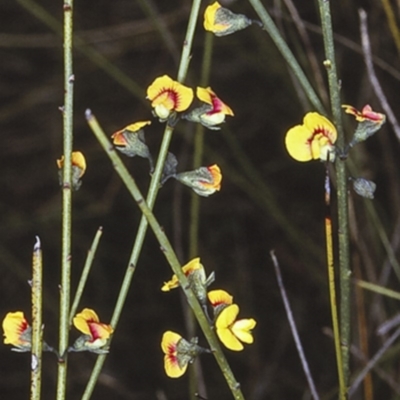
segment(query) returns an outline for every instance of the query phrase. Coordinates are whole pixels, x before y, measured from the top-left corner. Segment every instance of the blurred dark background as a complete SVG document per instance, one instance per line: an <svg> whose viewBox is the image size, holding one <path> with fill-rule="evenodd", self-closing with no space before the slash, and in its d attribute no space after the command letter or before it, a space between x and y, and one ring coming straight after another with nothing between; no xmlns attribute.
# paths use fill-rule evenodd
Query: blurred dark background
<svg viewBox="0 0 400 400"><path fill-rule="evenodd" d="M199 253L207 272L216 271L216 281L212 287L228 290L241 308L241 316L256 318L255 343L238 354L227 350L227 357L247 399L310 399L268 253L275 248L304 348L319 392L327 399L335 398L336 370L332 340L322 329L331 326L324 257L323 165L317 161L301 164L289 158L283 145L286 129L298 123L311 108L268 35L255 25L234 35L215 39L210 85L235 112L220 132L206 131L204 165L219 163L223 174L222 191L201 201ZM168 34L161 35L142 3L132 0L102 1L85 0L75 3L74 16L77 48L74 55L75 88L74 149L84 152L88 165L83 185L73 198L72 294L97 227L103 226L103 235L80 308L93 307L105 323L110 320L140 220L140 213L85 122L84 111L90 107L108 135L133 122L152 118L144 90L157 76L167 74L175 78L191 2L183 0L148 2ZM62 37L44 21L62 29L62 1L3 0L0 4L0 120L1 132L0 161L0 317L10 311L23 310L30 320L30 298L31 254L36 234L41 238L44 261L44 303L45 341L57 346L61 240L61 198L56 163L62 152L63 60ZM162 293L159 288L172 274L153 235L149 230L124 311L93 399L188 399L188 375L174 381L165 376L160 341L165 329L186 334L180 292ZM364 200L351 193L352 249L353 267L362 278L399 290L397 278L391 272L378 232L385 234L398 254L399 223L399 144L389 122L378 134L352 151L357 173L378 183L374 206L382 225L372 221ZM368 80L360 48L358 8L363 7L367 10L376 71L395 114L399 103L399 56L380 0L332 2L338 66L342 87L342 101L360 108L367 103L382 111ZM299 17L304 20L310 46L306 47L285 1L263 0L320 96L327 99L323 49L316 2L294 1ZM159 192L155 213L175 247L182 263L188 262L190 189L170 180ZM0 398L22 400L29 397L30 355L12 353L9 346L0 345ZM361 308L365 311L369 357L378 350L384 339L375 334L377 326L398 311L398 303L365 293ZM95 359L95 354L72 354L69 360L68 399L80 399ZM170 145L179 160L179 171L192 169L194 125L181 121ZM213 356L201 356L207 399L232 398ZM204 2L196 33L187 85L195 87L199 82L205 33L202 25ZM57 364L54 355L44 354L43 399L55 399ZM149 181L147 160L123 158L144 193ZM374 399L400 398L399 389L373 374ZM154 119L145 136L152 152L156 157L164 126ZM245 1L220 1L231 10L258 18L250 5ZM398 383L399 362L393 355L382 367ZM354 309L353 343L359 347L358 314ZM320 83L309 59L314 54L322 79ZM345 116L346 131L349 137L356 123ZM354 358L351 369L356 373L363 365ZM385 281L380 280L382 270L388 271ZM399 9L394 6L395 19L399 21ZM362 389L353 398L364 399ZM200 345L206 343L199 330ZM78 335L72 330L71 341Z"/></svg>

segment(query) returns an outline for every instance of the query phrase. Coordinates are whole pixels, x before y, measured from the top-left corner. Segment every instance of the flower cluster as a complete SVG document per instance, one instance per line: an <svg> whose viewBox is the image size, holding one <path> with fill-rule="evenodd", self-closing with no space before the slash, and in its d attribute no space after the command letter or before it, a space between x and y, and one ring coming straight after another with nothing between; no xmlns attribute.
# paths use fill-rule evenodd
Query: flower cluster
<svg viewBox="0 0 400 400"><path fill-rule="evenodd" d="M192 103L194 97L192 89L178 82L173 80L169 76L165 75L164 76L156 78L147 90L147 97L151 102L153 109L153 114L162 122L166 121L171 117L173 113L180 113L187 110ZM210 87L205 88L197 87L196 91L196 95L199 100L205 104L186 113L181 117L190 121L200 123L206 127L213 130L221 129L217 126L225 121L225 115L233 116L233 110L223 102Z"/></svg>
<svg viewBox="0 0 400 400"><path fill-rule="evenodd" d="M101 323L95 311L85 308L82 312L77 314L73 319L73 324L79 331L83 333L68 350L73 352L84 351L88 351L101 354L108 352L105 348L112 333L113 329L110 325ZM23 311L7 312L2 324L4 335L4 343L12 345L14 351L21 352L31 351L32 341L32 329L25 317ZM44 351L49 351L56 352L53 348L49 346L44 341L43 348Z"/></svg>
<svg viewBox="0 0 400 400"><path fill-rule="evenodd" d="M193 90L165 75L155 79L147 90L147 97L152 103L153 113L161 122L173 119L176 123L177 119L176 114L187 110L193 101ZM200 196L206 197L221 189L222 174L218 165L204 166L192 171L177 172L178 161L173 153L168 153L161 180L162 185L171 177L194 190ZM232 109L222 101L210 87L204 88L198 87L196 91L197 98L204 104L183 114L182 118L192 122L199 123L208 128L214 130L220 129L219 125L225 121L226 115L234 116ZM154 168L152 156L145 140L144 129L152 121L140 121L128 125L112 134L113 143L116 149L130 157L138 156L149 160L151 174Z"/></svg>
<svg viewBox="0 0 400 400"><path fill-rule="evenodd" d="M223 290L214 290L207 292L208 286L214 281L215 277L213 272L207 279L204 267L201 263L199 258L195 258L182 267L182 271L187 278L189 286L207 313L207 306L210 305L213 312L213 318L211 322L214 326L218 337L227 348L234 351L240 351L244 349L243 343L252 344L254 339L251 331L256 326L256 322L253 318L247 319L238 319L239 310L239 306L233 303L233 298L230 294ZM163 336L161 345L165 355L164 360L165 371L168 376L174 378L183 375L186 370L188 363L192 362L197 355L205 350L197 345L196 337L189 342L181 337L179 334L168 331ZM167 291L179 287L180 284L177 276L173 275L170 281L165 282L161 289L163 291Z"/></svg>
<svg viewBox="0 0 400 400"><path fill-rule="evenodd" d="M305 115L302 125L298 125L288 130L285 137L285 142L286 148L291 157L298 161L303 162L309 161L315 159L319 159L323 161L334 161L337 153L343 159L347 157L349 150L355 145L366 140L380 129L387 119L384 114L373 111L370 105L365 105L361 111L350 105L342 105L343 108L346 113L354 116L357 122L357 126L354 132L352 139L345 149L336 149L335 144L337 137L337 131L333 123L323 116L316 112L310 112ZM376 188L376 184L369 180L362 178L352 178L354 191L361 196L369 199L373 199Z"/></svg>

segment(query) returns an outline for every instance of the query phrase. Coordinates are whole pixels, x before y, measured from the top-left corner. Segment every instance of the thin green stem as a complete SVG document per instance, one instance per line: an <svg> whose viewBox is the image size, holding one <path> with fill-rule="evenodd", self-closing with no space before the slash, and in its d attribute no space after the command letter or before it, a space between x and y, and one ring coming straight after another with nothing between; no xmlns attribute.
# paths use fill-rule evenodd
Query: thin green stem
<svg viewBox="0 0 400 400"><path fill-rule="evenodd" d="M193 190L191 194L190 209L189 238L189 259L199 256L199 234L201 198ZM206 32L204 38L204 42L202 62L201 73L199 87L208 87L211 68L214 35L210 32ZM196 124L194 140L193 169L199 168L202 163L204 148L204 127L200 124ZM193 368L189 371L189 396L191 400L196 400L198 389L199 363L195 363ZM195 319L193 313L189 312L186 319L187 332L189 337L195 337L196 328Z"/></svg>
<svg viewBox="0 0 400 400"><path fill-rule="evenodd" d="M356 279L355 284L364 289L370 290L371 291L375 293L381 294L388 297L392 298L396 300L400 300L400 293L391 289L369 282L361 280L357 280Z"/></svg>
<svg viewBox="0 0 400 400"><path fill-rule="evenodd" d="M144 241L148 226L148 222L145 216L142 216L128 265L118 297L111 321L111 324L115 330L119 321L133 277ZM150 185L146 201L149 209L153 209L158 192L164 164L166 159L174 128L168 125L165 129L157 161ZM189 64L195 28L200 8L201 0L194 0L192 6L185 38L183 44L181 59L179 67L177 80L182 83L185 80ZM106 354L99 356L94 367L90 378L81 400L89 400L92 394L97 380L106 359ZM124 169L127 175L124 179L129 180L131 175ZM89 114L87 117L89 124L92 120ZM114 149L110 143L110 149Z"/></svg>
<svg viewBox="0 0 400 400"><path fill-rule="evenodd" d="M190 287L175 253L168 239L145 200L141 194L134 180L131 176L102 129L93 115L87 110L86 115L90 127L110 159L114 168L124 183L131 195L150 225L160 245L161 249L164 254L174 273L178 277L180 284L189 304L192 309L216 359L235 399L244 399L240 386L236 380L224 355L215 333L211 328L202 308Z"/></svg>
<svg viewBox="0 0 400 400"><path fill-rule="evenodd" d="M146 217L142 216L138 230L125 274L111 320L111 325L115 330L118 324L129 290L136 268L147 231L148 223ZM152 177L146 201L150 209L153 208L159 188L159 184L162 173L162 169L171 139L173 128L167 127L164 133L163 140L154 173ZM89 400L93 392L99 375L106 359L107 354L103 354L98 356L85 390L81 400ZM123 172L127 174L126 179L130 179L130 174L125 168ZM110 143L110 149L114 148Z"/></svg>
<svg viewBox="0 0 400 400"><path fill-rule="evenodd" d="M70 295L71 255L71 218L72 186L71 178L72 174L72 169L71 160L73 141L73 88L74 84L73 65L73 0L65 0L63 5L64 13L64 90L63 123L63 153L64 155L62 193L62 245L61 268L60 304L59 327L59 354L63 355L68 347L69 329ZM57 390L57 400L64 400L66 396L67 358L58 363Z"/></svg>
<svg viewBox="0 0 400 400"><path fill-rule="evenodd" d="M249 0L262 22L263 24L263 29L266 30L291 69L294 75L295 75L313 107L320 112L324 112L324 107L319 98L290 49L277 28L272 19L263 5L260 0Z"/></svg>
<svg viewBox="0 0 400 400"><path fill-rule="evenodd" d="M85 263L78 285L70 312L69 321L70 326L72 324L72 320L76 313L78 305L79 305L81 297L85 287L89 273L91 269L98 245L103 231L100 226L96 233L90 248L88 251L87 257Z"/></svg>
<svg viewBox="0 0 400 400"><path fill-rule="evenodd" d="M41 245L39 237L36 237L36 242L34 246L32 267L33 271L31 284L32 298L32 353L31 376L31 389L30 400L40 400L41 392L41 379L42 359L43 337L42 310L42 295L43 291L42 278L42 256Z"/></svg>
<svg viewBox="0 0 400 400"><path fill-rule="evenodd" d="M283 281L281 270L274 250L270 250L270 256L272 260L278 285L283 302L290 327L302 365L304 372L306 376L310 391L314 400L319 400L319 396L315 386L307 360L305 356L304 350L300 339L298 331L293 314L287 294Z"/></svg>
<svg viewBox="0 0 400 400"><path fill-rule="evenodd" d="M200 204L200 198L196 193L192 192L191 199L190 219L189 242L189 257L190 259L198 255L198 238L199 226ZM202 67L201 71L200 84L202 88L208 86L211 67L213 44L214 37L213 34L207 32L205 36ZM201 166L204 149L204 127L200 124L196 124L194 143L193 168L196 169Z"/></svg>
<svg viewBox="0 0 400 400"><path fill-rule="evenodd" d="M342 353L343 371L346 386L349 380L350 336L351 321L350 306L350 277L351 273L350 266L349 241L348 210L347 173L345 162L338 157L335 164L337 177L338 229L339 260L340 272L340 324ZM333 120L338 132L338 136L336 145L340 149L344 149L345 145L345 138L342 123L340 93L336 67L332 23L330 9L330 1L318 0L324 43L326 59L324 63L327 70L330 96Z"/></svg>

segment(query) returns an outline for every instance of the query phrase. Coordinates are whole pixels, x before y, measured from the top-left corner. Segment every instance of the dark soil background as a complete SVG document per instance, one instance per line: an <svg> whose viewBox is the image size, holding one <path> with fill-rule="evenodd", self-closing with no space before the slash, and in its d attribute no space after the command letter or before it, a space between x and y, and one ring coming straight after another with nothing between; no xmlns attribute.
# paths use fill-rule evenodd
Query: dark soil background
<svg viewBox="0 0 400 400"><path fill-rule="evenodd" d="M211 288L222 288L233 294L243 316L256 318L255 343L238 354L227 350L227 357L247 399L310 399L268 253L276 249L300 334L318 390L327 399L336 397L337 378L332 339L322 329L331 326L324 253L323 165L318 161L302 164L290 159L283 145L286 130L301 121L305 112L312 110L270 38L256 25L234 35L215 39L210 86L235 112L220 132L206 131L204 165L219 163L223 174L222 191L201 201L199 254L207 272L216 271L216 281ZM161 35L138 1L131 0L75 1L75 33L87 46L76 50L74 62L75 82L74 149L84 152L88 165L82 188L73 197L72 290L73 294L90 245L98 227L103 226L103 235L80 308L94 308L105 323L110 320L141 216L139 211L85 122L84 110L90 108L109 135L128 124L152 118L144 90L159 75L175 76L191 4L190 0L152 1L160 20L165 24L171 40ZM58 316L61 246L61 197L55 161L62 153L63 55L62 37L35 16L38 6L59 24L62 20L62 1L4 0L0 2L0 221L0 318L10 311L23 310L30 319L30 297L31 255L36 234L41 238L44 261L44 314L46 342L56 346L58 339ZM183 305L179 290L163 294L159 288L172 274L153 235L149 230L125 308L93 399L188 399L188 374L176 381L165 376L160 341L164 330L175 330L185 336ZM360 48L358 8L363 6L369 14L369 27L377 75L396 114L399 106L399 56L379 0L332 2L338 66L342 87L342 102L359 108L369 103L378 111L383 111L370 86ZM376 135L351 152L359 175L375 180L378 186L373 204L397 255L399 242L399 143L389 123ZM398 291L398 280L391 272L376 224L371 221L364 200L351 193L352 249L353 266L363 279L378 283L382 270L390 271L384 284ZM170 180L161 190L154 210L184 264L188 261L190 189ZM9 346L0 345L0 399L23 400L29 397L30 355L11 352ZM317 75L310 65L309 54L283 1L264 1L315 88ZM366 317L370 358L385 340L375 334L378 324L397 313L398 303L366 293L362 305ZM323 79L318 94L326 96L323 47L316 2L294 1L304 22ZM86 353L69 356L68 399L80 399L97 355ZM228 399L232 397L213 357L205 354L201 358L207 399ZM179 159L179 171L192 169L194 124L181 122L170 147ZM199 81L205 33L201 18L198 23L187 84L195 88ZM57 361L52 354L44 354L42 399L55 399ZM147 160L123 158L144 193L149 181ZM146 131L146 139L153 154L157 154L164 126L154 119ZM374 399L400 398L396 390L373 373ZM246 1L221 2L234 11L256 18L255 12ZM399 375L399 362L395 352L382 366L395 382ZM359 347L358 310L354 309L353 344ZM348 137L356 125L353 119L345 116ZM117 80L106 71L109 64L122 73ZM353 359L352 370L356 373L364 365ZM93 51L109 62L94 62ZM207 344L199 330L199 344ZM364 399L362 389L353 398ZM77 337L76 331L71 331L71 341Z"/></svg>

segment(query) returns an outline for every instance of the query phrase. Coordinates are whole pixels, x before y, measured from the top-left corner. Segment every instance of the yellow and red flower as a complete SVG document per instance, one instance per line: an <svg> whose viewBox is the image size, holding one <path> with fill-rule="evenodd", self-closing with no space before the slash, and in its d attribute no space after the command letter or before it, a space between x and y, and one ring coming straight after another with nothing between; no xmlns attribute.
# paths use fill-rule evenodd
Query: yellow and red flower
<svg viewBox="0 0 400 400"><path fill-rule="evenodd" d="M205 283L206 277L204 267L200 262L200 258L198 257L192 260L182 267L182 271L188 279L191 274L198 274ZM169 282L164 282L164 284L161 289L161 290L165 292L178 287L179 283L178 277L174 274Z"/></svg>
<svg viewBox="0 0 400 400"><path fill-rule="evenodd" d="M72 190L78 190L82 183L81 179L85 172L87 167L85 158L82 152L76 151L77 152L72 152L71 156L72 172ZM62 154L61 158L56 160L57 165L59 170L59 178L60 184L61 186L63 181L62 176L62 170L64 165L64 161L65 157Z"/></svg>
<svg viewBox="0 0 400 400"><path fill-rule="evenodd" d="M325 117L315 112L310 112L304 117L302 125L298 125L290 129L287 133L285 139L286 148L291 157L298 161L303 162L309 161L315 159L319 159L323 161L334 161L335 157L335 148L334 144L337 139L337 131L334 125Z"/></svg>
<svg viewBox="0 0 400 400"><path fill-rule="evenodd" d="M15 351L21 352L30 351L31 349L31 328L24 316L24 314L21 310L16 312L9 312L5 317L2 324L4 335L4 344L9 344L15 347Z"/></svg>
<svg viewBox="0 0 400 400"><path fill-rule="evenodd" d="M113 139L113 143L118 150L129 157L137 156L148 159L150 163L150 167L151 173L153 170L153 161L148 147L145 142L145 139L143 127L151 124L151 121L141 121L131 124L120 130L114 133L111 137Z"/></svg>
<svg viewBox="0 0 400 400"><path fill-rule="evenodd" d="M171 331L168 331L163 334L161 345L163 351L165 355L164 358L164 365L165 371L168 376L172 378L177 378L183 375L187 368L189 360L185 358L180 356L178 352L178 347L180 343L184 340L181 335Z"/></svg>
<svg viewBox="0 0 400 400"><path fill-rule="evenodd" d="M233 296L232 296L227 292L226 291L217 289L218 290L212 290L207 293L208 299L213 309L214 318L217 318L219 314L220 314L222 310L233 303Z"/></svg>
<svg viewBox="0 0 400 400"><path fill-rule="evenodd" d="M221 189L221 185L222 177L221 171L218 165L215 164L208 167L201 167L195 170L191 171L183 172L175 175L175 179L179 181L183 184L192 188L194 192L201 196L206 197L212 194Z"/></svg>
<svg viewBox="0 0 400 400"><path fill-rule="evenodd" d="M256 322L253 318L237 320L237 317L239 312L239 308L237 304L232 304L225 307L218 315L215 323L217 335L223 344L229 349L235 351L241 351L244 347L242 343L252 344L254 340L251 330L256 326Z"/></svg>
<svg viewBox="0 0 400 400"><path fill-rule="evenodd" d="M215 278L214 273L211 273L207 278L204 267L200 262L200 258L198 257L188 262L185 266L182 267L182 271L185 275L188 281L190 287L201 304L205 305L207 297L207 287L213 282ZM161 290L165 292L178 287L179 283L178 277L174 274L169 282L165 282L161 289Z"/></svg>
<svg viewBox="0 0 400 400"><path fill-rule="evenodd" d="M154 109L154 114L159 117L160 121L166 121L172 112L181 112L187 110L193 99L193 90L176 81L172 80L169 76L165 75L155 79L151 85L147 88L147 98L152 102L152 106Z"/></svg>
<svg viewBox="0 0 400 400"><path fill-rule="evenodd" d="M233 296L232 296L227 292L223 290L217 289L218 290L213 290L208 292L208 298L213 308L219 307L222 306L227 306L232 304L233 302Z"/></svg>
<svg viewBox="0 0 400 400"><path fill-rule="evenodd" d="M193 362L194 358L200 353L204 352L208 352L210 351L197 345L198 339L193 337L190 342L185 339L180 335L171 331L166 331L163 335L161 343L161 347L164 353L164 368L167 375L172 378L177 378L183 375L185 372L189 363Z"/></svg>
<svg viewBox="0 0 400 400"><path fill-rule="evenodd" d="M225 116L227 115L234 116L232 109L223 102L215 93L210 87L205 88L197 87L196 94L199 99L206 104L200 107L195 109L184 115L184 118L193 122L197 122L210 129L215 130L221 129L217 126L225 121Z"/></svg>
<svg viewBox="0 0 400 400"><path fill-rule="evenodd" d="M358 122L358 124L351 141L348 146L348 149L352 147L356 144L364 141L378 131L385 122L387 117L384 114L375 112L372 109L369 105L365 105L361 111L357 110L355 107L348 105L343 105L344 111L349 114L353 115Z"/></svg>
<svg viewBox="0 0 400 400"><path fill-rule="evenodd" d="M71 157L71 163L73 168L75 167L79 170L78 177L81 178L84 174L86 170L86 161L84 156L82 152L78 151L74 152L72 152ZM64 164L64 155L62 155L60 159L57 160L57 165L59 169L62 169Z"/></svg>
<svg viewBox="0 0 400 400"><path fill-rule="evenodd" d="M385 115L381 113L374 112L371 107L370 105L366 105L362 108L361 112L354 107L350 105L342 105L342 108L344 108L345 113L355 116L356 120L360 122L367 120L379 123L385 120Z"/></svg>
<svg viewBox="0 0 400 400"><path fill-rule="evenodd" d="M212 32L217 36L223 36L228 35L240 30L244 29L250 25L254 22L244 15L240 14L236 14L229 10L223 7L217 2L207 7L204 14L204 30Z"/></svg>
<svg viewBox="0 0 400 400"><path fill-rule="evenodd" d="M79 313L73 318L74 327L84 334L74 342L73 351L92 351L96 352L106 345L110 337L113 332L113 328L109 324L101 323L98 316L94 310L86 308L81 312Z"/></svg>

